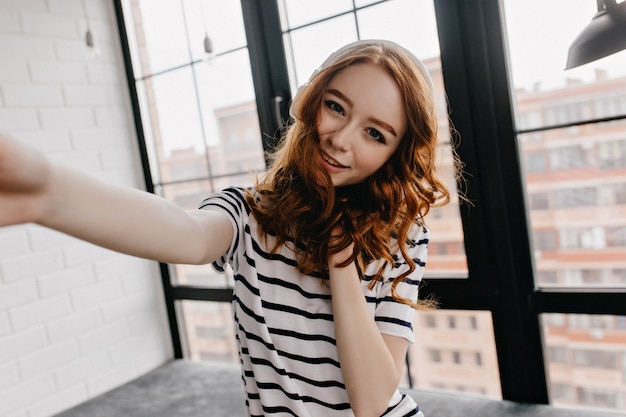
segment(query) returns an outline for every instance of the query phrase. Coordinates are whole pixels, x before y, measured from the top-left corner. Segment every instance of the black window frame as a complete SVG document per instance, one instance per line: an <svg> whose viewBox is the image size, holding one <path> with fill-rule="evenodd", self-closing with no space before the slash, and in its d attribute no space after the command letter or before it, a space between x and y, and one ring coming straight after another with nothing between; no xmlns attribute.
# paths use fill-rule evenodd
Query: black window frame
<svg viewBox="0 0 626 417"><path fill-rule="evenodd" d="M503 399L534 403L549 403L540 315L546 313L626 315L626 291L618 289L537 288L535 283L529 221L526 207L521 162L517 141L517 135L577 124L623 119L626 115L542 128L516 129L504 36L502 6L499 0L434 0L441 54L441 61L451 120L460 138L457 151L465 165L467 184L462 187L473 204L461 204L460 209L469 274L467 278L441 277L429 281L421 294L426 297L432 294L439 300L441 309L490 311L492 318ZM241 0L264 149L269 151L275 146L282 121L287 119L290 90L277 0ZM172 285L167 264L160 266L175 358L183 357L175 305L177 300L230 301L233 291L227 288L214 289ZM130 95L147 191L154 192L142 127L141 116L120 0L114 0Z"/></svg>

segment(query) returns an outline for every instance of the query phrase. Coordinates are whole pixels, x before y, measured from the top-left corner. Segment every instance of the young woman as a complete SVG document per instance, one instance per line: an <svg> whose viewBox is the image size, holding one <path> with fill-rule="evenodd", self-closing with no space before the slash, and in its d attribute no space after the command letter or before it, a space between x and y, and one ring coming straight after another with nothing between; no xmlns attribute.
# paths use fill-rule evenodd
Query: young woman
<svg viewBox="0 0 626 417"><path fill-rule="evenodd" d="M426 259L428 233L423 219L431 206L447 202L450 194L435 175L435 152L437 145L437 128L431 80L421 62L405 49L389 41L373 40L354 42L331 55L295 95L291 110L293 118L269 170L253 189L229 188L208 197L196 211L185 211L156 196L99 182L49 162L43 155L7 139L0 139L0 225L34 222L120 252L170 263L213 264L219 271L231 265L235 278L233 306L249 416L409 416L422 414L412 399L398 391L408 344L413 340L412 323L415 310L425 306L416 298Z"/></svg>

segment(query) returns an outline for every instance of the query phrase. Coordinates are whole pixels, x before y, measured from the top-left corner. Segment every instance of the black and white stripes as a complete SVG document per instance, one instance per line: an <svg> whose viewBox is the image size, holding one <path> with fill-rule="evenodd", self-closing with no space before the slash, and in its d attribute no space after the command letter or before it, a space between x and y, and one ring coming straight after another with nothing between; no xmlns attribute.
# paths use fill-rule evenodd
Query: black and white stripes
<svg viewBox="0 0 626 417"><path fill-rule="evenodd" d="M217 271L224 271L227 264L231 265L235 278L233 304L243 379L247 396L248 411L251 416L295 416L299 417L336 416L353 416L344 385L336 348L329 285L324 279L299 273L293 251L284 245L274 255L270 251L274 243L273 236L259 240L257 225L245 200L243 189L231 188L213 195L202 203L201 208L226 212L233 223L235 235L228 252L213 265ZM372 290L368 289L369 280L379 268L374 263L366 269L362 287L371 312L381 332L413 340L412 322L414 311L412 307L395 301L391 296L391 278L400 275L406 266L401 257L396 264L385 267L385 282L378 282ZM428 236L426 228L416 226L411 240L415 243L408 246L409 254L416 262L417 268L405 281L398 284L397 291L400 296L415 300L423 272ZM385 415L390 417L418 415L417 407L411 398L396 392Z"/></svg>

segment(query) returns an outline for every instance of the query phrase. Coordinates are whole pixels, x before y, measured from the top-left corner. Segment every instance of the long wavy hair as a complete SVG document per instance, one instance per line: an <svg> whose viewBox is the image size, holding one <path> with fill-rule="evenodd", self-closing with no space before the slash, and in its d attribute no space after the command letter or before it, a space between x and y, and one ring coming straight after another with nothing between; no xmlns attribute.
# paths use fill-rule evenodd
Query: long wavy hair
<svg viewBox="0 0 626 417"><path fill-rule="evenodd" d="M365 44L323 64L294 97L291 108L292 121L284 132L281 143L271 157L272 164L263 177L257 182L254 194L248 193L247 200L263 234L275 236L274 252L283 244L291 245L296 254L299 270L305 274L327 274L329 254L337 253L353 243L353 253L340 266L355 262L361 278L366 266L372 262L382 259L377 274L371 279L370 288L382 279L385 266L395 262L392 255L399 250L409 268L392 283L392 294L398 301L425 309L428 302L404 299L396 294L396 285L416 269L416 265L407 252L408 235L414 224L423 225L423 220L431 207L446 204L450 199L449 191L435 174L435 156L437 145L437 121L429 77L425 75L413 56L395 44L374 41ZM407 124L407 129L395 152L383 166L360 184L342 187L334 187L328 174L319 161L320 141L317 132L317 119L323 104L323 95L332 78L350 65L367 63L379 66L392 76L401 92ZM338 224L345 233L340 238L331 240L331 232Z"/></svg>

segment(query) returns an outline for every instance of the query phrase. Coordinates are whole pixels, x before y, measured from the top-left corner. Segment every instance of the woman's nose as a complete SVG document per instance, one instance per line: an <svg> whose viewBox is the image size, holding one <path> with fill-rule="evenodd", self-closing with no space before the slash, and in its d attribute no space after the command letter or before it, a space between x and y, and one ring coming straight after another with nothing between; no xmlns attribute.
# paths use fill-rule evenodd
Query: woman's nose
<svg viewBox="0 0 626 417"><path fill-rule="evenodd" d="M337 149L343 151L348 150L351 145L353 134L351 125L348 123L335 130L329 137L329 140L332 146Z"/></svg>

